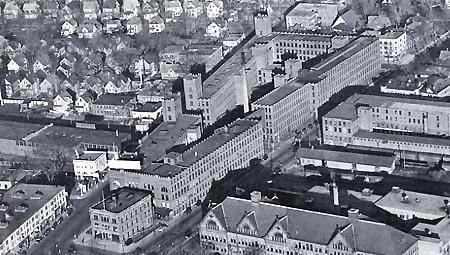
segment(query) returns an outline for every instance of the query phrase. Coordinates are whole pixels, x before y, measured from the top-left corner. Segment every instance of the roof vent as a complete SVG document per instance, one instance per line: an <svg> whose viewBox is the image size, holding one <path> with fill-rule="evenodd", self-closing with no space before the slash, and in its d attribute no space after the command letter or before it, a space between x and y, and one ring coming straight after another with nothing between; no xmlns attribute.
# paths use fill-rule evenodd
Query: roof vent
<svg viewBox="0 0 450 255"><path fill-rule="evenodd" d="M9 223L7 220L3 220L1 221L0 222L0 229L3 229L8 227Z"/></svg>
<svg viewBox="0 0 450 255"><path fill-rule="evenodd" d="M134 198L135 195L133 194L135 193L129 192L125 197L126 200L130 200Z"/></svg>
<svg viewBox="0 0 450 255"><path fill-rule="evenodd" d="M32 199L36 199L34 200L42 199L44 195L44 193L42 191L38 190L36 190L34 194L29 198Z"/></svg>
<svg viewBox="0 0 450 255"><path fill-rule="evenodd" d="M401 191L399 187L395 186L392 187L392 192L397 193L399 193Z"/></svg>
<svg viewBox="0 0 450 255"><path fill-rule="evenodd" d="M28 204L24 203L20 203L22 204L17 205L15 209L15 212L22 212L22 213L27 211L29 207Z"/></svg>
<svg viewBox="0 0 450 255"><path fill-rule="evenodd" d="M12 196L14 198L18 199L22 199L24 197L25 193L26 192L20 189L19 189L17 190L16 190Z"/></svg>
<svg viewBox="0 0 450 255"><path fill-rule="evenodd" d="M8 203L4 202L0 204L0 211L6 211L9 207Z"/></svg>
<svg viewBox="0 0 450 255"><path fill-rule="evenodd" d="M402 199L401 202L405 203L409 203L409 199L408 195L404 192L400 195L402 195Z"/></svg>

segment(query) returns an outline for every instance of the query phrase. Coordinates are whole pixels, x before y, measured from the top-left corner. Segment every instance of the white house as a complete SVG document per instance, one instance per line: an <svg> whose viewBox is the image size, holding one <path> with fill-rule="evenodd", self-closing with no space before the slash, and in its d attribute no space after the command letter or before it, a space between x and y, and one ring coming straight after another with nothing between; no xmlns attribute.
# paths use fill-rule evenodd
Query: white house
<svg viewBox="0 0 450 255"><path fill-rule="evenodd" d="M57 113L66 114L69 112L71 107L73 103L72 97L70 95L63 93L61 95L57 95L53 100L53 106L52 108L53 112Z"/></svg>
<svg viewBox="0 0 450 255"><path fill-rule="evenodd" d="M138 0L124 0L123 3L122 9L123 11L123 18L127 19L131 19L133 17L137 17L139 13L140 9L140 4Z"/></svg>
<svg viewBox="0 0 450 255"><path fill-rule="evenodd" d="M127 34L132 35L134 35L139 33L142 31L143 25L141 19L138 17L132 17L131 19L127 21L126 28L127 30Z"/></svg>
<svg viewBox="0 0 450 255"><path fill-rule="evenodd" d="M149 20L154 17L158 15L159 15L159 4L155 1L151 1L143 4L142 11L144 19Z"/></svg>
<svg viewBox="0 0 450 255"><path fill-rule="evenodd" d="M99 7L96 0L85 0L82 2L83 8L84 18L87 20L96 20L98 16L99 12Z"/></svg>
<svg viewBox="0 0 450 255"><path fill-rule="evenodd" d="M62 25L61 30L61 35L67 37L68 37L76 33L77 29L77 22L73 19L68 19L70 20L66 20Z"/></svg>
<svg viewBox="0 0 450 255"><path fill-rule="evenodd" d="M158 118L161 115L162 111L162 103L160 102L148 102L143 105L133 110L132 109L131 115L133 119L143 119L154 120Z"/></svg>
<svg viewBox="0 0 450 255"><path fill-rule="evenodd" d="M212 22L211 24L207 26L205 36L213 37L217 38L221 37L222 34L226 29L227 28L223 27L217 23L216 22Z"/></svg>
<svg viewBox="0 0 450 255"><path fill-rule="evenodd" d="M118 32L122 29L122 25L120 21L121 20L108 20L104 22L104 32L108 34L112 34L113 33Z"/></svg>
<svg viewBox="0 0 450 255"><path fill-rule="evenodd" d="M407 37L406 32L401 32L389 32L384 34L379 37L380 43L380 48L381 54L383 58L384 63L393 64L397 64L402 56L406 53L407 49Z"/></svg>
<svg viewBox="0 0 450 255"><path fill-rule="evenodd" d="M209 19L215 19L223 16L223 1L219 0L211 0L213 1L208 1L206 4L206 13Z"/></svg>
<svg viewBox="0 0 450 255"><path fill-rule="evenodd" d="M132 65L132 71L130 67L130 71L134 72L136 77L140 77L142 73L143 74L152 76L157 74L157 71L155 63L144 58L138 58Z"/></svg>
<svg viewBox="0 0 450 255"><path fill-rule="evenodd" d="M91 39L96 36L99 32L99 27L96 23L92 22L88 22L90 23L86 23L81 26L80 26L78 35L79 37L80 38L84 38Z"/></svg>
<svg viewBox="0 0 450 255"><path fill-rule="evenodd" d="M85 177L90 177L98 180L102 176L104 172L107 168L107 157L106 152L90 151L86 151L81 155L73 160L74 172L77 179L81 180L87 178Z"/></svg>
<svg viewBox="0 0 450 255"><path fill-rule="evenodd" d="M196 18L202 14L203 12L203 7L199 0L189 0L184 2L184 10L186 14L190 17L192 17Z"/></svg>
<svg viewBox="0 0 450 255"><path fill-rule="evenodd" d="M166 0L164 3L165 12L169 13L172 17L179 17L183 12L183 8L181 2L178 0Z"/></svg>
<svg viewBox="0 0 450 255"><path fill-rule="evenodd" d="M92 104L95 100L95 96L88 90L88 91L84 93L80 96L78 96L75 102L75 108L78 113L87 112L88 112L91 110L91 106Z"/></svg>
<svg viewBox="0 0 450 255"><path fill-rule="evenodd" d="M38 16L40 12L40 8L36 1L30 1L32 2L28 2L24 3L23 8L24 18L27 19L36 19Z"/></svg>
<svg viewBox="0 0 450 255"><path fill-rule="evenodd" d="M21 13L20 9L14 1L4 1L6 2L3 12L5 19L14 19L18 18L20 13Z"/></svg>
<svg viewBox="0 0 450 255"><path fill-rule="evenodd" d="M118 17L120 14L120 6L117 0L105 0L103 1L102 10L102 19L110 19Z"/></svg>
<svg viewBox="0 0 450 255"><path fill-rule="evenodd" d="M165 30L165 24L163 19L162 19L159 15L154 17L149 20L149 33L159 33Z"/></svg>

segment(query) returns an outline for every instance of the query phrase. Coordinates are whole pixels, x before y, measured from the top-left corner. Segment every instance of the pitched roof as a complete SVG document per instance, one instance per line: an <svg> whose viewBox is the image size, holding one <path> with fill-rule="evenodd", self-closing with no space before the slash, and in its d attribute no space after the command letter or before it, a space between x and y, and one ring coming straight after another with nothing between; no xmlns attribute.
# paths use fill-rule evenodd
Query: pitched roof
<svg viewBox="0 0 450 255"><path fill-rule="evenodd" d="M368 16L368 20L367 25L368 28L377 29L383 28L384 27L388 27L392 25L391 21L390 20L387 16L381 16L375 15L377 16Z"/></svg>
<svg viewBox="0 0 450 255"><path fill-rule="evenodd" d="M360 219L351 219L346 217L287 207L261 202L257 204L251 201L232 197L227 197L222 203L213 208L211 212L219 219L221 225L231 232L237 233L237 227L242 217L250 212L253 212L258 231L257 236L264 237L272 227L275 222L279 222L285 229L288 232L289 238L316 244L328 245L339 231L346 241L358 251L373 254L383 254L398 255L402 254L417 242L417 238L402 232L390 226L383 224Z"/></svg>

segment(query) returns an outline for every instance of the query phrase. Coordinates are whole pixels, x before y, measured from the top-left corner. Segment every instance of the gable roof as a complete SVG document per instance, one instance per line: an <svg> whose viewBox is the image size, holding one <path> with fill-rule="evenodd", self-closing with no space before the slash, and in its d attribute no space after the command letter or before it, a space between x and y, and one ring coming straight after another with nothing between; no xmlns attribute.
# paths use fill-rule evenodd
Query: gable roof
<svg viewBox="0 0 450 255"><path fill-rule="evenodd" d="M342 18L346 25L353 29L354 28L355 28L359 21L359 18L355 11L352 9L350 9L338 17Z"/></svg>
<svg viewBox="0 0 450 255"><path fill-rule="evenodd" d="M336 236L337 227L347 242L357 249L357 251L373 254L383 254L398 255L402 254L417 242L417 238L410 235L385 224L359 219L351 219L346 217L282 206L261 202L256 203L251 201L232 197L227 197L223 202L212 209L211 211L220 222L228 231L238 233L237 228L243 216L253 211L259 237L264 237L275 223L277 221L288 231L289 238L317 244L328 245L332 239Z"/></svg>

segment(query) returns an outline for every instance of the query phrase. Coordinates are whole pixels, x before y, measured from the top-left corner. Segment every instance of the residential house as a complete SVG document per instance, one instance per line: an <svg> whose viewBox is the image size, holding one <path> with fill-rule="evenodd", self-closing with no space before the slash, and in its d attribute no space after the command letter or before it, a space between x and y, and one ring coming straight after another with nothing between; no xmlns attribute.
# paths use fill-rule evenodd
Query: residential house
<svg viewBox="0 0 450 255"><path fill-rule="evenodd" d="M27 70L28 66L28 61L25 55L23 54L18 54L8 62L7 66L7 70L11 72L17 72L20 70Z"/></svg>
<svg viewBox="0 0 450 255"><path fill-rule="evenodd" d="M164 9L166 13L167 14L169 15L167 16L172 18L170 19L175 19L173 18L178 17L183 13L183 8L181 2L178 0L165 0L164 3Z"/></svg>
<svg viewBox="0 0 450 255"><path fill-rule="evenodd" d="M53 100L52 111L56 113L63 114L68 114L73 104L73 95L66 90L64 90L56 96Z"/></svg>
<svg viewBox="0 0 450 255"><path fill-rule="evenodd" d="M138 17L133 17L127 21L126 26L127 34L132 35L133 35L137 34L141 32L143 28L143 25L141 19Z"/></svg>
<svg viewBox="0 0 450 255"><path fill-rule="evenodd" d="M159 56L160 62L175 63L180 62L180 54L184 49L183 45L169 45L159 52Z"/></svg>
<svg viewBox="0 0 450 255"><path fill-rule="evenodd" d="M103 57L101 54L92 52L85 57L83 59L81 63L87 70L88 71L92 73L96 73L101 70L101 69L103 65Z"/></svg>
<svg viewBox="0 0 450 255"><path fill-rule="evenodd" d="M75 102L75 108L78 113L80 113L89 112L91 108L92 103L94 102L96 98L96 94L95 92L91 90L88 90L80 96L78 96Z"/></svg>
<svg viewBox="0 0 450 255"><path fill-rule="evenodd" d="M42 8L43 14L45 18L57 18L58 16L59 11L58 4L56 0L47 0L42 2Z"/></svg>
<svg viewBox="0 0 450 255"><path fill-rule="evenodd" d="M88 20L96 20L99 14L100 10L98 4L96 0L83 0L82 5L84 16L85 21Z"/></svg>
<svg viewBox="0 0 450 255"><path fill-rule="evenodd" d="M147 75L151 76L156 75L157 71L156 65L154 61L152 61L147 55L142 58L136 59L132 65L130 67L130 71L134 73L136 77L140 77L142 75Z"/></svg>
<svg viewBox="0 0 450 255"><path fill-rule="evenodd" d="M122 25L120 20L116 20L112 19L111 20L107 20L104 22L104 26L103 29L104 33L110 34L118 32L122 30Z"/></svg>
<svg viewBox="0 0 450 255"><path fill-rule="evenodd" d="M338 16L338 18L333 22L332 26L331 26L333 30L340 31L354 31L359 29L363 25L362 22L356 13L353 9L349 9L349 10Z"/></svg>
<svg viewBox="0 0 450 255"><path fill-rule="evenodd" d="M144 3L142 7L142 11L144 19L149 20L159 14L160 9L159 5L157 1L151 1Z"/></svg>
<svg viewBox="0 0 450 255"><path fill-rule="evenodd" d="M103 94L104 90L104 81L102 81L99 77L95 76L87 76L89 77L85 77L84 81L82 83L83 88L86 89L90 89L96 93L98 95L99 95Z"/></svg>
<svg viewBox="0 0 450 255"><path fill-rule="evenodd" d="M162 79L173 80L184 76L187 72L186 67L178 63L168 63L162 62L164 63L160 63L160 69L161 77Z"/></svg>
<svg viewBox="0 0 450 255"><path fill-rule="evenodd" d="M140 4L138 0L123 0L122 10L123 12L123 18L126 19L130 19L134 17L137 17L140 11Z"/></svg>
<svg viewBox="0 0 450 255"><path fill-rule="evenodd" d="M76 16L75 14L75 10L73 10L69 5L65 5L61 8L60 15L63 21L64 20L68 20L72 19Z"/></svg>
<svg viewBox="0 0 450 255"><path fill-rule="evenodd" d="M35 73L41 70L42 71L46 72L50 71L51 67L51 62L50 58L48 54L40 54L36 59L33 65L33 72L35 72Z"/></svg>
<svg viewBox="0 0 450 255"><path fill-rule="evenodd" d="M223 1L219 0L214 0L210 1L207 1L206 4L206 11L207 17L211 19L215 19L223 16Z"/></svg>
<svg viewBox="0 0 450 255"><path fill-rule="evenodd" d="M24 17L26 19L36 19L40 13L40 7L37 3L36 1L31 1L29 2L25 2L22 9L23 9Z"/></svg>
<svg viewBox="0 0 450 255"><path fill-rule="evenodd" d="M123 94L104 94L99 97L92 105L90 113L100 115L108 119L125 119L131 117L131 111L135 102L135 95L132 93L127 93Z"/></svg>
<svg viewBox="0 0 450 255"><path fill-rule="evenodd" d="M118 1L116 0L105 0L103 1L102 12L102 19L109 19L118 18L120 15L120 5Z"/></svg>
<svg viewBox="0 0 450 255"><path fill-rule="evenodd" d="M68 37L76 33L77 31L77 27L78 25L76 21L72 18L67 20L62 24L61 31L61 35L67 37Z"/></svg>
<svg viewBox="0 0 450 255"><path fill-rule="evenodd" d="M165 24L163 18L162 18L158 15L156 16L155 16L149 20L149 33L159 33L165 30Z"/></svg>
<svg viewBox="0 0 450 255"><path fill-rule="evenodd" d="M53 95L55 91L59 91L58 90L59 79L58 76L54 74L50 74L50 75L43 79L39 84L38 92L40 93L44 93L51 96Z"/></svg>
<svg viewBox="0 0 450 255"><path fill-rule="evenodd" d="M184 10L186 14L190 17L196 18L203 13L203 7L200 1L198 0L188 0L184 2Z"/></svg>
<svg viewBox="0 0 450 255"><path fill-rule="evenodd" d="M225 25L220 24L222 23L216 22L215 21L213 22L207 26L205 36L218 38L221 37L226 29Z"/></svg>
<svg viewBox="0 0 450 255"><path fill-rule="evenodd" d="M21 13L21 11L20 9L14 1L6 1L3 11L4 18L7 19L14 19L18 18Z"/></svg>
<svg viewBox="0 0 450 255"><path fill-rule="evenodd" d="M384 28L390 27L392 24L389 18L390 17L385 16L373 15L367 17L368 21L367 22L367 28L374 29L372 30L378 31Z"/></svg>
<svg viewBox="0 0 450 255"><path fill-rule="evenodd" d="M91 39L98 35L99 35L101 27L98 22L88 22L90 23L86 23L81 26L80 26L78 34L79 38L84 38Z"/></svg>

